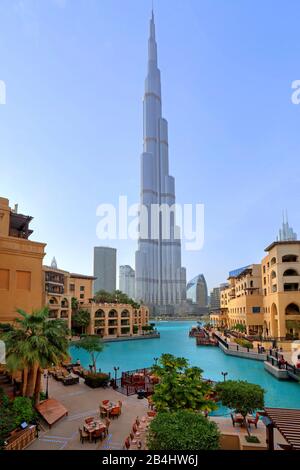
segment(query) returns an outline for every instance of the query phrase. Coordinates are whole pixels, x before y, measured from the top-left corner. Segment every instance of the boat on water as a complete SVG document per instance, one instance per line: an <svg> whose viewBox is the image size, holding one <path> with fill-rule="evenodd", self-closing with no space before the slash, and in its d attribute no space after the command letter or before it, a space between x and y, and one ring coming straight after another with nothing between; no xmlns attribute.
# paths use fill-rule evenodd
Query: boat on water
<svg viewBox="0 0 300 470"><path fill-rule="evenodd" d="M201 327L198 325L194 326L193 325L189 331L189 336L191 337L195 337L200 334L201 334Z"/></svg>

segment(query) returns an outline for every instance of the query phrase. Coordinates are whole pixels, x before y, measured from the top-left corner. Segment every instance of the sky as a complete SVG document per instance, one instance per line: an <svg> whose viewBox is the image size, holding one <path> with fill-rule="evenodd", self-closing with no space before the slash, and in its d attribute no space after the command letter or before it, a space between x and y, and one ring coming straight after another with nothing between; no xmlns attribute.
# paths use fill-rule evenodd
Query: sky
<svg viewBox="0 0 300 470"><path fill-rule="evenodd" d="M140 156L142 149L142 101L147 62L147 43L152 0L0 0L0 79L6 84L6 105L0 105L0 196L9 198L11 205L19 203L19 212L32 215L33 240L47 242L45 264L55 256L60 268L85 274L92 273L94 246L106 244L118 248L118 264L134 265L135 241L120 240L103 242L97 238L97 205L104 203L117 204L119 195L127 195L129 203L139 202ZM159 65L162 76L163 114L169 123L169 146L170 172L176 179L176 194L178 203L205 204L205 240L201 251L183 251L182 258L189 279L204 272L209 289L225 281L231 269L260 261L268 244L275 240L282 218L282 209L288 209L289 220L295 231L300 233L300 142L299 137L300 107L291 102L292 82L300 78L299 60L300 56L299 26L300 2L294 0L154 0Z"/></svg>

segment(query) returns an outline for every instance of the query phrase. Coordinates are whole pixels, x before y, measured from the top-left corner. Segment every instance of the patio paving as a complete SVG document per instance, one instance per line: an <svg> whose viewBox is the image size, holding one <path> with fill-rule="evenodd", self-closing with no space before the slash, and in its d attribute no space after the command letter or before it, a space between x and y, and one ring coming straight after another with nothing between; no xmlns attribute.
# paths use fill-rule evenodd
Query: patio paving
<svg viewBox="0 0 300 470"><path fill-rule="evenodd" d="M92 389L85 385L81 378L79 384L65 386L51 378L49 381L49 397L54 398L62 403L68 409L68 416L63 418L49 429L46 423L42 425L44 429L40 431L38 439L26 449L31 450L98 450L122 449L124 441L127 436L134 421L137 416L141 417L147 414L148 408L148 403L146 399L139 400L136 395L128 397L121 394L109 387L105 389L100 388L96 389ZM116 419L112 419L109 429L109 433L106 439L96 443L84 442L82 445L79 438L79 433L78 428L83 426L84 419L89 416L95 416L99 417L99 404L106 399L116 403L119 399L123 403L121 416Z"/></svg>

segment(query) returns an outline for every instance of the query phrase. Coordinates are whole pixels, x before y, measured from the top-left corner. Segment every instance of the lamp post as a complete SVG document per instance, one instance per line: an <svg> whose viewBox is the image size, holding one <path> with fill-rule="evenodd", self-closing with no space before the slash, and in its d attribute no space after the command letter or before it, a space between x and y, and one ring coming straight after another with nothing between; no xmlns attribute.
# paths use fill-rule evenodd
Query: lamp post
<svg viewBox="0 0 300 470"><path fill-rule="evenodd" d="M114 388L115 390L117 387L117 373L119 369L119 367L114 366L115 377Z"/></svg>
<svg viewBox="0 0 300 470"><path fill-rule="evenodd" d="M155 365L156 367L158 359L157 357L156 357L152 358L154 359Z"/></svg>
<svg viewBox="0 0 300 470"><path fill-rule="evenodd" d="M226 381L226 377L228 374L228 372L221 372L222 376L223 374L224 383Z"/></svg>
<svg viewBox="0 0 300 470"><path fill-rule="evenodd" d="M46 381L46 392L45 394L47 400L49 397L49 392L48 394L49 388L49 374L48 370L45 374L44 372L44 378Z"/></svg>

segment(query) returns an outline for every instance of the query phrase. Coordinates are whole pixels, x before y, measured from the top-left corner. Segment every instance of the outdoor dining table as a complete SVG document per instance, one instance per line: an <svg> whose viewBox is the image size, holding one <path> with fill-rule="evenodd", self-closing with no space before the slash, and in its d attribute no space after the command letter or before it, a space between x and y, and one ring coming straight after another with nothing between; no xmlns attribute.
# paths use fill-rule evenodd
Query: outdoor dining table
<svg viewBox="0 0 300 470"><path fill-rule="evenodd" d="M115 403L111 402L110 402L106 404L101 404L101 408L103 408L106 412L108 418L109 416L109 412L110 414L111 409L117 406Z"/></svg>
<svg viewBox="0 0 300 470"><path fill-rule="evenodd" d="M106 424L100 420L96 418L93 421L89 423L84 423L84 429L88 432L90 441L92 440L92 436L93 432L98 430L102 428L106 428Z"/></svg>

